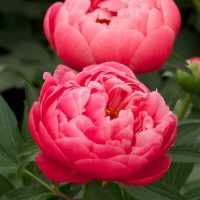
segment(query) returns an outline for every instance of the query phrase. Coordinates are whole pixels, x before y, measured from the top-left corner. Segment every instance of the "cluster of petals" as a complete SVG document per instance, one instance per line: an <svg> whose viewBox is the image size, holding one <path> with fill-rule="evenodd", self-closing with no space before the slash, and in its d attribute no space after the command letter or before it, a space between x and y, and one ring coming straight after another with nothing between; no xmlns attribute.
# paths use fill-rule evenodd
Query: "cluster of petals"
<svg viewBox="0 0 200 200"><path fill-rule="evenodd" d="M41 150L36 157L36 162L41 171L50 179L56 182L64 182L85 183L93 180L112 181L117 181L129 185L146 185L151 183L163 176L168 169L171 161L166 154L173 144L176 136L177 119L175 115L171 112L161 96L157 91L152 92L138 80L136 78L132 71L123 65L113 62L109 62L98 65L92 65L84 68L83 72L77 73L64 65L59 65L53 75L47 72L43 75L45 80L40 95L39 100L34 103L29 115L29 125L32 136Z"/></svg>
<svg viewBox="0 0 200 200"><path fill-rule="evenodd" d="M75 69L81 69L85 66L92 64L96 64L111 61L115 61L124 64L132 69L136 73L147 73L159 69L166 61L173 47L174 41L180 27L181 18L178 9L173 0L66 0L64 3L60 2L53 4L47 11L44 21L44 31L47 39L62 60L69 66Z"/></svg>

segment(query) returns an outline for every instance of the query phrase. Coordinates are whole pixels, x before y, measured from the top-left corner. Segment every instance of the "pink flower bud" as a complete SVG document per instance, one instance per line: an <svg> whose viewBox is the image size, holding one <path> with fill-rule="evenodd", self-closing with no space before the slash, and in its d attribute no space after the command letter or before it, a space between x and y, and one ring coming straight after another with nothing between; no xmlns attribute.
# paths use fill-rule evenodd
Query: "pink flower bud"
<svg viewBox="0 0 200 200"><path fill-rule="evenodd" d="M135 73L147 73L159 69L166 61L173 47L173 44L180 27L181 19L179 11L173 0L87 0L67 0L63 3L59 2L52 5L47 12L44 21L44 31L47 39L62 60L71 67L76 69L80 69L90 64L100 63L110 61L115 61L126 65L132 69Z"/></svg>

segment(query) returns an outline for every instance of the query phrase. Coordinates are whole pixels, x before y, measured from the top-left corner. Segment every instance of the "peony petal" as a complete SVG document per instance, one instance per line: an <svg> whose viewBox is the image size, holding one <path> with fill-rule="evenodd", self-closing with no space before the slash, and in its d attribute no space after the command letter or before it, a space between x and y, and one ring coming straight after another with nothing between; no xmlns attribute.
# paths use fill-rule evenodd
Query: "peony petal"
<svg viewBox="0 0 200 200"><path fill-rule="evenodd" d="M105 144L101 145L103 144L97 144L93 143L92 148L92 152L97 155L98 158L105 159L119 155L123 154L126 152L123 149L112 145Z"/></svg>
<svg viewBox="0 0 200 200"><path fill-rule="evenodd" d="M114 61L126 64L130 63L132 57L138 46L141 42L144 37L142 34L135 30L114 29L106 30L108 31L103 31L98 34L92 41L90 45L90 47L91 51L95 58L97 63L100 63L108 61Z"/></svg>
<svg viewBox="0 0 200 200"><path fill-rule="evenodd" d="M39 147L42 148L42 144L38 135L37 127L38 127L40 121L39 108L39 104L38 102L34 102L34 103L29 113L29 118L28 123L29 121L28 125L30 130L30 132L33 138Z"/></svg>
<svg viewBox="0 0 200 200"><path fill-rule="evenodd" d="M55 142L58 147L63 153L70 161L72 163L78 160L83 159L95 158L96 157L92 152L91 154L88 148L85 144L90 144L87 140L88 139L81 138L81 140L76 139L78 138L72 138L66 137L68 138L64 138L56 140ZM86 140L87 141L85 143L84 140ZM81 144L80 142L81 141Z"/></svg>
<svg viewBox="0 0 200 200"><path fill-rule="evenodd" d="M102 120L105 116L105 111L107 103L107 96L103 94L105 93L100 92L96 92L96 93L91 94L89 100L86 105L85 108L86 110L84 114L90 118L94 123L99 120Z"/></svg>
<svg viewBox="0 0 200 200"><path fill-rule="evenodd" d="M95 143L100 144L105 144L108 139L109 141L110 135L110 128L103 125L102 127L92 127L87 129L84 133L87 138Z"/></svg>
<svg viewBox="0 0 200 200"><path fill-rule="evenodd" d="M42 144L41 150L47 155L52 158L62 163L67 166L70 166L71 164L64 154L62 152L57 146L55 143L55 142L49 135L47 131L41 121L39 124L39 126L37 132L39 137Z"/></svg>
<svg viewBox="0 0 200 200"><path fill-rule="evenodd" d="M166 105L164 100L162 96L156 91L150 93L149 97L144 101L142 108L143 110L147 111L148 115L150 115L151 116L153 120L155 125L162 122L165 117L169 115L169 107Z"/></svg>
<svg viewBox="0 0 200 200"><path fill-rule="evenodd" d="M132 175L131 176L148 164L148 160L145 158L141 156L133 155L119 155L109 159L110 160L118 162L123 164L131 169L132 173Z"/></svg>
<svg viewBox="0 0 200 200"><path fill-rule="evenodd" d="M126 8L126 4L118 0L106 0L108 1L104 1L98 4L100 5L97 5L101 8L106 9L113 12L116 12L121 9Z"/></svg>
<svg viewBox="0 0 200 200"><path fill-rule="evenodd" d="M163 16L161 12L161 11L158 10L154 8L150 11L147 24L147 32L148 34L153 30L158 28L163 25L164 25L164 21Z"/></svg>
<svg viewBox="0 0 200 200"><path fill-rule="evenodd" d="M104 159L83 159L74 163L74 166L76 170L80 172L95 179L107 181L114 181L122 179L130 176L132 172L132 170L126 166L118 162L108 160Z"/></svg>
<svg viewBox="0 0 200 200"><path fill-rule="evenodd" d="M59 125L59 135L62 135L62 137L84 137L84 135L76 126L72 125L69 123L65 122L61 122Z"/></svg>
<svg viewBox="0 0 200 200"><path fill-rule="evenodd" d="M77 1L72 0L68 0L64 2L65 5L69 11L72 10L76 9L79 10L83 10L81 11L85 12L89 9L91 2L90 4L90 0L75 0Z"/></svg>
<svg viewBox="0 0 200 200"><path fill-rule="evenodd" d="M45 175L47 177L51 180L55 182L70 182L82 184L87 182L91 181L91 178L87 176L87 177L83 175L71 168L69 168L58 162L48 157L44 154L43 153L39 153L36 157L35 160L39 168Z"/></svg>
<svg viewBox="0 0 200 200"><path fill-rule="evenodd" d="M51 46L55 48L54 39L53 35L56 23L55 25L55 19L57 14L61 7L62 7L63 3L59 2L58 2L54 4L53 4L48 10L44 18L43 27L45 35L47 39L51 45Z"/></svg>
<svg viewBox="0 0 200 200"><path fill-rule="evenodd" d="M151 31L138 47L133 56L129 65L133 70L136 73L145 73L158 69L164 64L172 50L173 44L175 37L174 31L166 26L163 26L158 29Z"/></svg>
<svg viewBox="0 0 200 200"><path fill-rule="evenodd" d="M66 114L66 115L69 120L77 116L82 114L85 110L85 108L84 107L87 102L89 98L89 92L90 94L89 89L81 87L83 88L78 88L71 90L66 90L63 95L61 99L60 97L57 107L57 108L62 110L62 112Z"/></svg>
<svg viewBox="0 0 200 200"><path fill-rule="evenodd" d="M173 0L162 0L161 3L161 7L163 14L164 20L166 25L168 25L174 30L176 34L179 32L180 28L181 20L181 16L179 11L178 8Z"/></svg>
<svg viewBox="0 0 200 200"><path fill-rule="evenodd" d="M167 171L171 163L170 158L166 157L163 157L159 159L155 161L154 161L146 167L144 168L136 174L129 178L122 181L122 183L129 185L140 186L144 186L152 183L153 182L154 182L163 176Z"/></svg>
<svg viewBox="0 0 200 200"><path fill-rule="evenodd" d="M56 50L58 54L69 66L73 66L74 67L72 68L79 69L84 66L86 66L90 64L95 63L95 61L89 49L88 44L86 40L81 34L80 32L73 27L65 23L59 23L56 27L54 36L55 38L55 42Z"/></svg>
<svg viewBox="0 0 200 200"><path fill-rule="evenodd" d="M101 32L106 30L106 27L102 24L94 22L89 20L87 20L83 21L83 22L79 24L81 33L83 34L86 39L88 43L89 45L95 36Z"/></svg>
<svg viewBox="0 0 200 200"><path fill-rule="evenodd" d="M177 127L177 117L173 114L169 117L171 117L171 121L168 125L168 126L163 132L163 147L161 153L164 154L171 148L174 143L176 137Z"/></svg>
<svg viewBox="0 0 200 200"><path fill-rule="evenodd" d="M69 123L73 126L77 128L83 133L88 129L92 127L94 127L94 125L90 118L86 117L88 116L81 115L77 115L79 116L74 117Z"/></svg>
<svg viewBox="0 0 200 200"><path fill-rule="evenodd" d="M77 72L70 68L66 66L62 65L58 65L54 73L53 77L57 82L58 85L59 83L64 84L66 82L70 81L75 80L75 79Z"/></svg>
<svg viewBox="0 0 200 200"><path fill-rule="evenodd" d="M57 139L59 134L58 131L58 112L59 112L56 108L57 102L54 102L54 103L50 105L47 109L46 108L44 113L43 111L43 115L41 120L44 125L45 123L45 127L47 130L49 135L53 140Z"/></svg>

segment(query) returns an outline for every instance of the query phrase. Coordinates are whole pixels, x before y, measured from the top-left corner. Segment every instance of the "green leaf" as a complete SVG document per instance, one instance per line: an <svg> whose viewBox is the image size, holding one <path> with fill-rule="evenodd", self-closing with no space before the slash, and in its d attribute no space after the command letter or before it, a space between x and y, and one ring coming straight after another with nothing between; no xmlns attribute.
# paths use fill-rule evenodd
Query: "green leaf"
<svg viewBox="0 0 200 200"><path fill-rule="evenodd" d="M41 200L48 199L48 197L53 196L52 193L51 193L44 189L40 187L34 186L26 186L28 187L18 188L20 189L15 189L11 191L5 195L0 198L0 200Z"/></svg>
<svg viewBox="0 0 200 200"><path fill-rule="evenodd" d="M162 179L162 181L163 181L174 188L180 190L187 180L190 175L191 172L193 168L194 164L188 163L178 163L172 162L170 168L166 174Z"/></svg>
<svg viewBox="0 0 200 200"><path fill-rule="evenodd" d="M200 200L200 188L199 190L200 186L200 181L197 181L189 183L184 187L183 192L184 190L184 195L190 200Z"/></svg>
<svg viewBox="0 0 200 200"><path fill-rule="evenodd" d="M27 81L25 83L25 94L28 106L28 108L30 108L34 102L35 101L37 100L39 95L38 91L32 84Z"/></svg>
<svg viewBox="0 0 200 200"><path fill-rule="evenodd" d="M111 182L110 182L104 186L106 187L104 188L108 188L108 189L112 194L115 200L123 200L124 198L122 194L122 192L118 184Z"/></svg>
<svg viewBox="0 0 200 200"><path fill-rule="evenodd" d="M77 199L76 198L78 195L80 196L81 195L80 192L82 190L82 186L77 184L68 183L66 184L65 184L59 187L59 190L63 193L68 195L69 197Z"/></svg>
<svg viewBox="0 0 200 200"><path fill-rule="evenodd" d="M91 182L85 185L84 193L83 198L83 200L101 200L102 184L102 182L98 181L95 181Z"/></svg>
<svg viewBox="0 0 200 200"><path fill-rule="evenodd" d="M8 160L16 163L18 159L17 158L18 153L21 151L22 142L18 131L17 122L15 116L12 111L2 97L0 96L0 139L1 137L0 144L0 162L5 161L7 162Z"/></svg>
<svg viewBox="0 0 200 200"><path fill-rule="evenodd" d="M192 149L176 148L172 148L169 153L169 155L173 158L171 159L175 162L188 163L200 163L200 152L198 151L196 151Z"/></svg>
<svg viewBox="0 0 200 200"><path fill-rule="evenodd" d="M177 147L187 149L199 150L200 148L200 121L198 120L187 120L189 121L182 122L179 124L178 129L178 133L177 138L175 142L175 147Z"/></svg>
<svg viewBox="0 0 200 200"><path fill-rule="evenodd" d="M11 190L14 189L14 186L8 181L9 180L4 177L5 176L0 175L0 196L1 196L6 193L7 193Z"/></svg>
<svg viewBox="0 0 200 200"><path fill-rule="evenodd" d="M121 186L127 193L135 199L140 200L179 200L188 200L184 196L179 193L179 191L178 191L164 183L160 182L158 182L156 183L146 187L134 187L122 185Z"/></svg>
<svg viewBox="0 0 200 200"><path fill-rule="evenodd" d="M159 91L165 100L166 104L170 107L171 110L173 110L176 103L177 103L178 99L180 99L184 94L182 90L179 85L177 85L176 81L172 79L169 79L165 81L162 85L163 86L159 88Z"/></svg>
<svg viewBox="0 0 200 200"><path fill-rule="evenodd" d="M30 132L28 126L28 117L29 111L31 107L33 104L33 102L37 100L39 95L37 90L32 84L27 81L25 83L25 93L26 101L24 103L24 112L23 116L22 127L21 132L23 140L26 141L30 140L31 138Z"/></svg>

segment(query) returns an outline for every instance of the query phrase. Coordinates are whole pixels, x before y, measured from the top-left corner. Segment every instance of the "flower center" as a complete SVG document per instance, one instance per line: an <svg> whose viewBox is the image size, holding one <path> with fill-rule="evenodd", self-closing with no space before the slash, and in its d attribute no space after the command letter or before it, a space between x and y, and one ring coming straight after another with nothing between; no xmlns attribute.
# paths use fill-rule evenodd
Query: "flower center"
<svg viewBox="0 0 200 200"><path fill-rule="evenodd" d="M115 109L111 108L107 108L109 109L106 109L105 114L106 112L106 116L110 116L111 119L114 119L118 117L119 111Z"/></svg>
<svg viewBox="0 0 200 200"><path fill-rule="evenodd" d="M96 21L96 23L105 24L109 25L110 21L110 20L105 19L101 19L97 18Z"/></svg>

